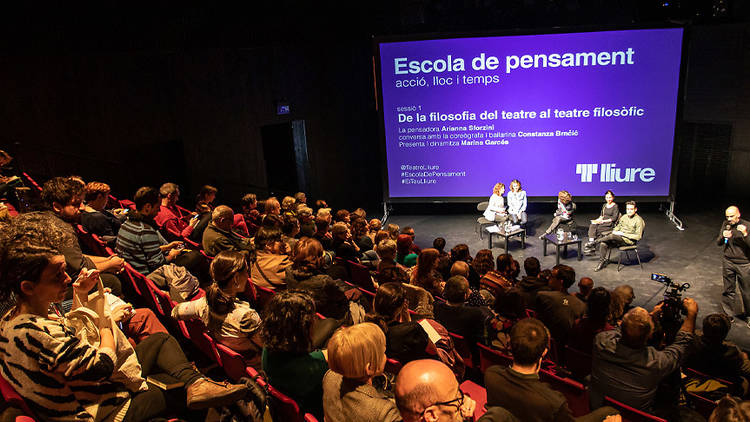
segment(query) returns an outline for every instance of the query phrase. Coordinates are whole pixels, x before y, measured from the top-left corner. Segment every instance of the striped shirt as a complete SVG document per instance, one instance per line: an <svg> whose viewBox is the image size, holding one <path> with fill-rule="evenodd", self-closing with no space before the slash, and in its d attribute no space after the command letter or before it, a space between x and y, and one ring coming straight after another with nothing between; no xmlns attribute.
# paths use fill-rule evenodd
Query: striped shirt
<svg viewBox="0 0 750 422"><path fill-rule="evenodd" d="M59 421L120 421L127 411L130 401L130 393L123 384L107 381L114 373L115 352L109 348L98 349L77 339L74 329L65 324L65 320L55 320L25 313L11 318L12 311L0 318L0 373L24 399L33 412L42 420Z"/></svg>
<svg viewBox="0 0 750 422"><path fill-rule="evenodd" d="M133 221L128 219L121 227L116 240L116 249L118 254L136 270L145 275L150 273L167 263L166 257L159 247L167 243L160 233L147 223L140 221Z"/></svg>

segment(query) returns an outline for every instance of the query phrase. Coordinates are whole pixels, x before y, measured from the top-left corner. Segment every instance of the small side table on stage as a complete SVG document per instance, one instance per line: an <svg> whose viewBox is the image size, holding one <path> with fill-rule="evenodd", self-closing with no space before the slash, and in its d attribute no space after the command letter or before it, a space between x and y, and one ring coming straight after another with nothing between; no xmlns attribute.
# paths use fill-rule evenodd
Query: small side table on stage
<svg viewBox="0 0 750 422"><path fill-rule="evenodd" d="M510 238L515 237L519 237L520 239L522 248L525 248L526 230L523 228L518 228L507 232L501 228L497 226L489 226L482 229L488 234L488 249L492 249L493 235L496 235L504 239L505 247L505 253L507 254L509 250L509 242Z"/></svg>
<svg viewBox="0 0 750 422"><path fill-rule="evenodd" d="M550 233L543 237L543 255L547 257L547 246L549 242L556 246L556 264L560 264L561 247L563 250L563 254L567 255L567 246L571 244L577 244L578 248L578 261L582 260L583 256L582 251L582 239L579 237L572 239L570 233L565 233L565 234L562 240L558 240L556 234Z"/></svg>

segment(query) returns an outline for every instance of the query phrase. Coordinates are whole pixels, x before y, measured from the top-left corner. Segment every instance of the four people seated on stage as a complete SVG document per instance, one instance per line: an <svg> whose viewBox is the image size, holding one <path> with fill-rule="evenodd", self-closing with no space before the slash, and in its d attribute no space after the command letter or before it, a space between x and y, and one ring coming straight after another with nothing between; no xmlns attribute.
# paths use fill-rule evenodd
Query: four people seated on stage
<svg viewBox="0 0 750 422"><path fill-rule="evenodd" d="M550 226L538 237L541 239L558 229L559 225L564 227L565 231L570 232L575 231L576 227L577 227L573 216L576 210L576 205L573 201L570 193L562 189L558 194L557 208L554 214L554 217Z"/></svg>
<svg viewBox="0 0 750 422"><path fill-rule="evenodd" d="M588 241L585 246L585 253L592 255L595 251L594 242L598 237L603 236L612 232L612 229L617 222L620 216L619 206L614 202L615 196L611 190L607 190L605 194L605 202L602 207L599 217L590 221L590 224L588 232Z"/></svg>

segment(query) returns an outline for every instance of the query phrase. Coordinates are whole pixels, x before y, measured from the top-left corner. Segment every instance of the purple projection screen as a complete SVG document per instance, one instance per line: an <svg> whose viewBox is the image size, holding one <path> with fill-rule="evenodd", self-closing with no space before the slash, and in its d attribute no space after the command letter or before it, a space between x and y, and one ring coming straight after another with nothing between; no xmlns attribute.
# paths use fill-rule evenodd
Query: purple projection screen
<svg viewBox="0 0 750 422"><path fill-rule="evenodd" d="M564 188L574 196L600 197L610 188L619 196L666 197L670 195L670 181L682 47L682 28L427 40L379 43L380 77L384 123L388 199L489 197L494 183L519 179L530 197L554 196Z"/></svg>

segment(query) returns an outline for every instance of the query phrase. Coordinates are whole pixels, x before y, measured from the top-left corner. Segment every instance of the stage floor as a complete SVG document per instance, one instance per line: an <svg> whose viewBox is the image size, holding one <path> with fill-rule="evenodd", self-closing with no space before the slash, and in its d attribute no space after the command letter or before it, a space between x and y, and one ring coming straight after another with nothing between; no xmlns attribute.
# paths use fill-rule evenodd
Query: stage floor
<svg viewBox="0 0 750 422"><path fill-rule="evenodd" d="M674 282L688 282L691 286L683 296L695 298L699 306L698 326L706 315L721 311L720 302L722 290L721 263L721 249L714 243L722 220L722 213L698 213L679 215L686 227L686 231L679 231L668 220L664 214L655 212L641 214L646 223L645 234L638 247L643 265L642 271L631 252L632 261L618 272L616 262L598 273L593 271L598 262L598 255L590 257L584 256L582 262L577 259L577 246L569 245L567 257L562 257L560 262L572 266L576 271L577 279L587 275L594 280L596 286L603 286L610 289L622 284L628 284L633 287L635 294L634 304L650 310L663 298L664 286L650 279L651 272L663 273L671 277ZM487 235L482 240L475 232L475 223L479 215L465 214L461 215L391 215L387 222L415 228L416 237L415 242L422 248L431 247L434 237L446 238L446 252L456 244L464 243L468 245L473 256L479 249L488 248ZM554 245L548 245L548 255L543 257L542 242L537 237L551 223L551 215L529 215L526 248L522 250L520 242L512 238L509 251L521 265L526 257L535 256L540 260L542 269L554 267L556 258ZM744 349L750 349L750 330L743 321L736 319L728 338ZM495 235L492 252L494 256L504 252L504 242ZM580 225L579 231L583 232L582 225L597 215L581 213L575 218ZM577 291L577 286L572 286L571 292ZM611 257L616 260L616 250Z"/></svg>

